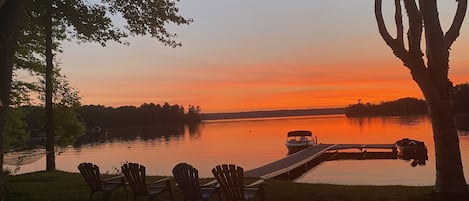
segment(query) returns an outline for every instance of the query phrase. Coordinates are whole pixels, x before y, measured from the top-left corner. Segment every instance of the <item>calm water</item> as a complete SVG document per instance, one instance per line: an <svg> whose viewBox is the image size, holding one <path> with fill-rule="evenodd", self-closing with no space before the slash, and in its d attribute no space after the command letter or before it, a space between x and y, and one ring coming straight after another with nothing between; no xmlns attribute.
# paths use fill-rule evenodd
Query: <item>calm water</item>
<svg viewBox="0 0 469 201"><path fill-rule="evenodd" d="M287 150L284 144L287 131L301 129L310 130L317 136L320 143L383 143L388 144L405 137L424 141L427 145L429 153L429 158L425 166L412 167L409 161L397 160L347 160L323 162L296 180L297 182L343 184L392 185L433 185L435 172L434 153L430 121L426 116L412 117L388 117L349 119L342 115L319 116L213 121L204 122L197 128L190 128L170 130L165 133L144 134L138 129L129 129L136 134L144 136L133 139L117 140L96 145L88 145L77 148L71 147L60 149L56 161L57 168L69 172L77 172L77 164L86 161L98 164L103 172L114 173L124 162L137 162L145 165L149 175L171 175L172 168L179 162L187 162L198 168L201 177L211 177L211 168L222 163L233 163L242 166L246 170L254 168L281 158L287 156ZM466 178L469 178L469 135L460 132L460 141ZM45 166L45 156L33 163L16 168L18 174L28 172L43 170ZM5 165L12 170L17 167Z"/></svg>

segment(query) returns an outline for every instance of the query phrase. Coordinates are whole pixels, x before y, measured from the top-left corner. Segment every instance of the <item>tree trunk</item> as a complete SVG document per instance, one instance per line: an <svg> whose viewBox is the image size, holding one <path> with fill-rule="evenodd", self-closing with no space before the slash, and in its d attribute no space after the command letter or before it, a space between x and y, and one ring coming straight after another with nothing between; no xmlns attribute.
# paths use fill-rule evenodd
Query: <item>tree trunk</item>
<svg viewBox="0 0 469 201"><path fill-rule="evenodd" d="M5 183L3 169L3 159L4 147L5 125L7 113L9 105L9 99L11 87L12 73L14 61L14 54L18 44L16 42L18 38L20 27L24 20L25 0L10 0L8 1L2 1L0 7L0 84L0 200L6 200L4 189Z"/></svg>
<svg viewBox="0 0 469 201"><path fill-rule="evenodd" d="M45 90L45 119L46 141L46 171L53 171L56 169L55 164L55 155L54 128L53 105L52 99L53 93L53 70L52 35L52 7L51 2L46 10L45 20L47 20L45 28L45 44L46 48L45 53L46 59Z"/></svg>
<svg viewBox="0 0 469 201"><path fill-rule="evenodd" d="M467 7L467 0L458 0L458 5L454 19L448 31L444 34L441 27L438 12L436 0L420 0L418 6L415 0L403 1L408 15L409 24L408 33L408 51L403 40L403 31L401 5L401 0L394 1L396 11L395 15L397 38L393 38L387 30L382 13L381 5L383 0L375 0L375 15L379 32L383 39L397 57L403 61L405 66L410 69L413 79L419 86L425 97L431 118L432 124L435 148L436 172L436 183L433 191L446 195L456 195L467 194L468 191L462 167L461 156L452 100L452 93L453 87L451 82L448 77L449 62L449 51L450 47L459 35L460 28L464 19ZM424 32L426 47L427 64L423 59L423 55L421 49L421 40L422 32Z"/></svg>
<svg viewBox="0 0 469 201"><path fill-rule="evenodd" d="M436 167L436 182L434 188L434 192L441 192L447 194L463 194L468 192L463 170L458 136L453 108L452 100L447 98L438 100L427 100L428 107L431 118L434 138Z"/></svg>

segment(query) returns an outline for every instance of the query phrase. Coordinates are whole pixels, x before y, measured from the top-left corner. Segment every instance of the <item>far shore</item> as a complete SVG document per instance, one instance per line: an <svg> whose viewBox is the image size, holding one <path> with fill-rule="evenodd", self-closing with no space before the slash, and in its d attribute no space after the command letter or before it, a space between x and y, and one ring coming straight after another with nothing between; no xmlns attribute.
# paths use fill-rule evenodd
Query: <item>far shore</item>
<svg viewBox="0 0 469 201"><path fill-rule="evenodd" d="M205 113L201 114L201 120L213 120L234 119L257 118L280 117L299 116L322 115L345 114L345 108L322 108L320 109L308 109L286 110L259 111L238 112L224 113Z"/></svg>

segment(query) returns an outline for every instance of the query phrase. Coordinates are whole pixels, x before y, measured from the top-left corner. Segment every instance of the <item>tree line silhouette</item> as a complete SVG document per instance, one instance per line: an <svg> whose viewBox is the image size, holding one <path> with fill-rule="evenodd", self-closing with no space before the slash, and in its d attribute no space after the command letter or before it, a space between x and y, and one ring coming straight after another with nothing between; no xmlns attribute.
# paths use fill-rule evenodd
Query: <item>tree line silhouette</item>
<svg viewBox="0 0 469 201"><path fill-rule="evenodd" d="M123 106L115 108L111 107L107 107L100 105L89 105L81 106L78 110L79 116L88 128L96 127L97 126L107 128L122 127L145 126L153 125L174 124L197 123L201 122L200 113L201 110L199 106L195 106L189 105L188 112L185 114L185 108L179 104L171 105L167 102L162 105L151 103L144 103L138 107L132 106Z"/></svg>
<svg viewBox="0 0 469 201"><path fill-rule="evenodd" d="M200 123L201 120L200 115L201 110L199 106L189 106L186 114L184 106L176 104L172 105L165 103L163 105L151 103L144 103L138 107L134 106L123 106L115 108L101 105L87 105L81 106L77 109L79 122L80 121L85 124L87 131L95 127L110 128L117 128L142 126L165 125ZM30 130L32 136L43 133L44 117L44 110L42 106L22 106L21 108L26 112L25 119L27 126L27 130Z"/></svg>
<svg viewBox="0 0 469 201"><path fill-rule="evenodd" d="M387 102L383 102L379 104L363 103L360 102L356 104L349 105L346 109L346 115L349 117L372 116L381 116L404 115L411 115L426 114L428 113L426 103L424 100L413 98L403 98L396 100Z"/></svg>
<svg viewBox="0 0 469 201"><path fill-rule="evenodd" d="M345 112L348 117L375 116L381 116L404 115L411 115L428 114L427 106L425 100L422 100L414 98L402 98L397 100L385 102L380 103L380 104L362 103L360 101L356 104L352 104L347 107ZM469 104L467 104L469 101L469 83L464 83L455 86L453 92L453 97L454 109L457 114L464 114L469 113Z"/></svg>

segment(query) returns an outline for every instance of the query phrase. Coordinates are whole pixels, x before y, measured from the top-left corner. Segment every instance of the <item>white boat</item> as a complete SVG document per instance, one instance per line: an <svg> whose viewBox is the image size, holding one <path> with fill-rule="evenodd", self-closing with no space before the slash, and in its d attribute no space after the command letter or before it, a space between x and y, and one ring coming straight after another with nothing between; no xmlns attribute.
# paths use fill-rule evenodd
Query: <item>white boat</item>
<svg viewBox="0 0 469 201"><path fill-rule="evenodd" d="M297 131L292 131L288 132L287 140L286 141L286 145L290 154L297 152L310 146L314 146L318 144L316 136L314 139L311 131L303 130L295 130Z"/></svg>

